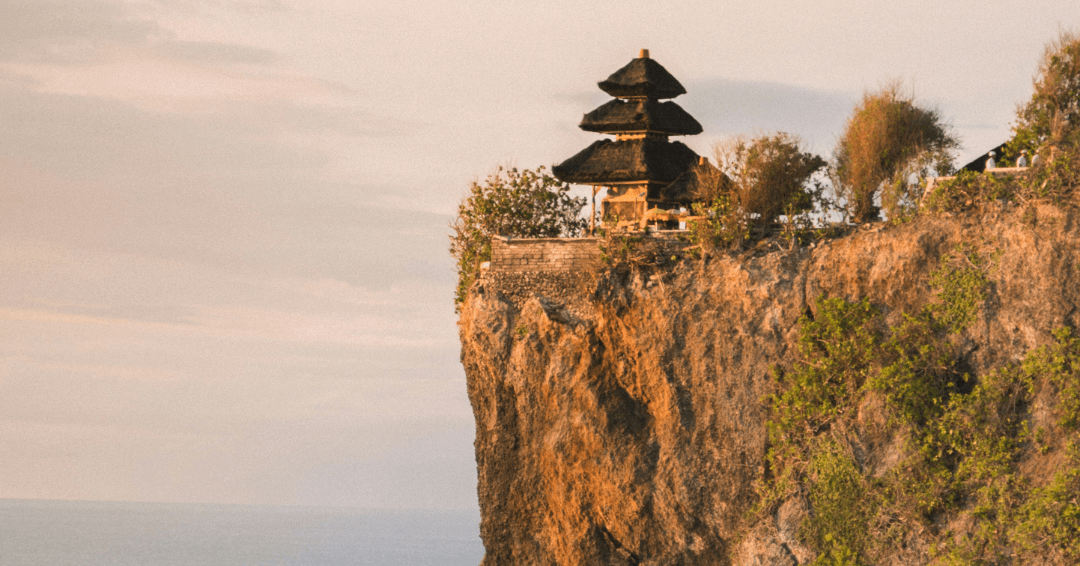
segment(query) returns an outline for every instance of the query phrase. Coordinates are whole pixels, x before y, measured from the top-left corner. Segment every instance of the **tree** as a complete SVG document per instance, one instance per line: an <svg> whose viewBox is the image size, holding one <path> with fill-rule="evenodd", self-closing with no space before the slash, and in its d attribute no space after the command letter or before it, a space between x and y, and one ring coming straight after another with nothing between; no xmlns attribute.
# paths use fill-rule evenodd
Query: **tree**
<svg viewBox="0 0 1080 566"><path fill-rule="evenodd" d="M690 222L691 238L706 250L739 246L749 238L754 227L767 227L783 214L789 219L787 228L794 229L796 215L810 210L821 201L822 186L813 176L827 166L822 157L802 151L799 138L783 132L751 138L737 136L720 142L713 147L718 168L698 167L695 194L695 214L702 219Z"/></svg>
<svg viewBox="0 0 1080 566"><path fill-rule="evenodd" d="M497 235L516 237L564 237L580 235L589 223L579 215L587 200L583 197L572 197L568 194L570 187L549 175L543 166L534 170L500 167L482 183L473 181L468 194L460 203L457 216L451 225L455 232L450 238L450 253L457 260L458 276L455 304L461 304L470 285L475 281L482 263L491 260L491 238Z"/></svg>
<svg viewBox="0 0 1080 566"><path fill-rule="evenodd" d="M782 131L771 135L764 135L753 138L735 137L717 144L714 151L720 169L730 180L733 199L748 215L752 215L761 226L774 222L780 215L791 214L808 210L813 206L811 196L813 189L811 183L813 176L826 167L826 161L818 155L802 151L800 138Z"/></svg>
<svg viewBox="0 0 1080 566"><path fill-rule="evenodd" d="M1018 106L1012 148L1017 152L1022 149L1037 151L1045 144L1055 147L1066 141L1072 133L1080 131L1080 36L1072 32L1062 32L1057 39L1047 45L1033 81L1034 91L1032 98L1026 103Z"/></svg>
<svg viewBox="0 0 1080 566"><path fill-rule="evenodd" d="M952 171L952 153L960 143L943 123L937 111L916 106L912 96L902 94L899 82L892 82L877 92L865 93L849 119L835 151L831 174L837 195L845 200L848 214L857 223L878 219L880 208L874 203L878 196L889 218L899 218L914 211L918 198L919 179L935 171L939 174L946 174Z"/></svg>

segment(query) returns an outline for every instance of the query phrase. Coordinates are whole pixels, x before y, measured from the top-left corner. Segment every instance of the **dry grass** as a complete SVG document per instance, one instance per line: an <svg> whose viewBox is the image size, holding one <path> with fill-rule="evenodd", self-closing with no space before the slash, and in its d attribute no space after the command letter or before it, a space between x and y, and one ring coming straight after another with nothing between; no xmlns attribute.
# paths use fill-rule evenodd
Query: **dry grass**
<svg viewBox="0 0 1080 566"><path fill-rule="evenodd" d="M947 174L952 168L951 152L960 144L943 124L937 111L916 106L913 95L903 93L899 82L891 82L877 92L866 93L848 121L835 152L832 179L837 194L846 200L848 214L856 222L868 222L878 218L880 209L875 202L878 196L890 219L912 213L915 207L919 177L924 177L932 170Z"/></svg>

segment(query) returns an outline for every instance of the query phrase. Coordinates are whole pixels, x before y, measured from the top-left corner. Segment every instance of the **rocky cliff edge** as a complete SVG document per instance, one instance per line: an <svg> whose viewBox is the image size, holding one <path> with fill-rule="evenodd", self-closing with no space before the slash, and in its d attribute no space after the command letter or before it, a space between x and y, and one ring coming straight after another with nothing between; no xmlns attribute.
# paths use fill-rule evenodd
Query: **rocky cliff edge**
<svg viewBox="0 0 1080 566"><path fill-rule="evenodd" d="M791 489L774 505L762 507L762 482L769 479L769 395L779 389L775 370L797 362L800 319L814 317L820 298L867 299L889 325L937 300L929 279L945 254L962 244L972 253L993 258L985 298L979 302L975 321L949 340L966 372L978 377L1018 361L1035 348L1052 342L1054 328L1080 329L1080 212L1071 208L990 204L979 211L958 215L928 215L900 225L875 224L809 247L761 249L754 253L678 261L663 269L645 270L598 268L532 294L483 278L470 291L459 316L462 356L476 423L475 447L486 566L626 564L630 565L803 564L828 559L815 549L805 523L816 512L806 490ZM872 404L863 407L844 444L865 477L885 477L909 449L889 419L874 416ZM963 501L950 513L929 514L922 523L903 526L889 557L855 557L851 563L923 564L937 560L936 541L966 537ZM1060 443L1018 451L1016 467L1034 486L1047 483L1065 448ZM1032 403L1026 413L1054 437L1053 408Z"/></svg>

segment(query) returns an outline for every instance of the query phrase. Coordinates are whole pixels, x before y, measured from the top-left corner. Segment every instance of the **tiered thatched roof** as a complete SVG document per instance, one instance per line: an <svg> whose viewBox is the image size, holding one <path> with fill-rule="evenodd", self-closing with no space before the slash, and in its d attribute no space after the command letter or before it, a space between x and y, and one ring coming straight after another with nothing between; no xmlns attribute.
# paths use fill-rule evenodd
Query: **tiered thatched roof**
<svg viewBox="0 0 1080 566"><path fill-rule="evenodd" d="M642 132L646 131L672 135L695 135L703 132L701 124L674 102L661 102L649 99L641 99L626 101L615 99L585 115L580 125L582 130L604 133Z"/></svg>
<svg viewBox="0 0 1080 566"><path fill-rule="evenodd" d="M565 182L582 184L603 185L633 182L649 182L670 183L699 161L697 154L682 143L654 139L640 138L620 141L600 140L553 168L554 176Z"/></svg>
<svg viewBox="0 0 1080 566"><path fill-rule="evenodd" d="M631 98L644 97L656 99L674 98L686 92L685 88L661 65L648 57L646 52L644 57L635 58L628 64L614 73L598 85L603 91L616 98Z"/></svg>
<svg viewBox="0 0 1080 566"><path fill-rule="evenodd" d="M602 186L634 184L648 189L642 198L657 199L662 186L672 182L698 162L698 155L685 145L667 140L671 135L694 135L702 132L701 125L674 102L661 102L657 99L672 98L686 92L681 84L659 64L649 58L647 50L642 50L641 55L600 83L600 88L616 98L584 116L580 126L583 130L614 135L619 139L598 141L553 168L554 175L564 182Z"/></svg>
<svg viewBox="0 0 1080 566"><path fill-rule="evenodd" d="M697 201L699 197L699 189L702 183L719 182L728 184L732 182L722 172L702 157L697 164L689 168L670 184L663 188L660 194L662 200L686 205Z"/></svg>

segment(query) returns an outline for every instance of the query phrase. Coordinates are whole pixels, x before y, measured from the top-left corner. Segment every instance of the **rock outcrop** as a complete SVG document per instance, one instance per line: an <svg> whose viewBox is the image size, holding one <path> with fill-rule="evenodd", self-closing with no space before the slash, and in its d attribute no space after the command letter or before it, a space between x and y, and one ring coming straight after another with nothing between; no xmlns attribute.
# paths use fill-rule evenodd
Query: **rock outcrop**
<svg viewBox="0 0 1080 566"><path fill-rule="evenodd" d="M924 216L897 226L879 224L809 247L767 250L681 262L654 272L602 270L557 290L529 296L503 294L496 279L482 279L470 291L459 318L463 362L476 423L476 457L486 566L806 564L816 555L800 541L799 524L810 512L804 499L790 499L765 519L748 514L757 499L755 484L766 471L768 405L763 398L776 388L771 367L790 363L795 357L799 318L813 311L817 297L867 298L893 323L934 299L928 279L946 252L961 243L997 260L977 321L959 337L965 362L976 375L1021 358L1028 350L1050 342L1053 328L1080 326L1080 211L1046 205L1028 209L992 203L976 214ZM856 431L867 466L886 468L895 463L896 441L886 430ZM896 564L926 563L926 545L913 539L909 555L895 557ZM1039 470L1037 462L1022 469Z"/></svg>

